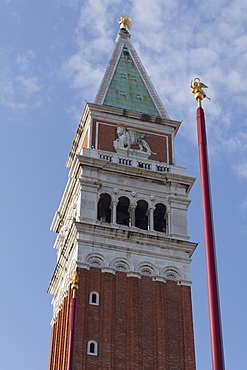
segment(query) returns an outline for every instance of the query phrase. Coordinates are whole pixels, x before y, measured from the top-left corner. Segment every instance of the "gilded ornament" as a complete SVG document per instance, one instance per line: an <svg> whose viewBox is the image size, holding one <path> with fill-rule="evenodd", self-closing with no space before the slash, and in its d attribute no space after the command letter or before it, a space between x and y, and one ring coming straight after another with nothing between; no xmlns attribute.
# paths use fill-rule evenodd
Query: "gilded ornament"
<svg viewBox="0 0 247 370"><path fill-rule="evenodd" d="M201 88L209 88L205 84L201 82L199 78L196 78L192 81L191 82L190 86L192 89L192 93L195 94L195 98L198 102L198 103L200 107L201 102L204 98L208 98L206 99L211 100L206 94L204 90Z"/></svg>
<svg viewBox="0 0 247 370"><path fill-rule="evenodd" d="M130 17L126 17L126 19L123 15L118 19L118 23L120 24L120 30L126 30L126 25L128 29L131 30L132 20Z"/></svg>

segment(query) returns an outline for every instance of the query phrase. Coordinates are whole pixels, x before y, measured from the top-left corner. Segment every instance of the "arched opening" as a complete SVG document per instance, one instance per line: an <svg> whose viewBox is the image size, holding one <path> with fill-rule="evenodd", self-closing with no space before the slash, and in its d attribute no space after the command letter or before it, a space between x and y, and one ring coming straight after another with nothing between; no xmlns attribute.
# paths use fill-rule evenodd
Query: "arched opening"
<svg viewBox="0 0 247 370"><path fill-rule="evenodd" d="M93 305L99 305L99 293L95 291L91 291L93 292L90 292L89 299L89 303Z"/></svg>
<svg viewBox="0 0 247 370"><path fill-rule="evenodd" d="M100 221L104 222L111 223L111 207L110 209L111 203L111 198L109 194L104 193L100 195L100 200L99 198L98 206L97 219Z"/></svg>
<svg viewBox="0 0 247 370"><path fill-rule="evenodd" d="M89 342L88 340L87 347L87 354L97 356L98 350L98 345L96 341L92 340L90 340Z"/></svg>
<svg viewBox="0 0 247 370"><path fill-rule="evenodd" d="M119 198L117 206L117 223L120 224L124 225L129 226L130 219L129 208L130 200L126 197L123 196Z"/></svg>
<svg viewBox="0 0 247 370"><path fill-rule="evenodd" d="M91 303L96 304L97 302L97 297L96 293L93 293L91 297Z"/></svg>
<svg viewBox="0 0 247 370"><path fill-rule="evenodd" d="M154 214L154 229L155 231L166 232L166 208L164 204L160 203L158 203L157 205L156 203Z"/></svg>
<svg viewBox="0 0 247 370"><path fill-rule="evenodd" d="M148 217L147 212L148 208L148 204L147 202L143 200L139 200L137 203L137 206L135 210L135 226L141 229L148 230Z"/></svg>
<svg viewBox="0 0 247 370"><path fill-rule="evenodd" d="M91 342L90 345L90 353L94 353L95 351L95 343Z"/></svg>

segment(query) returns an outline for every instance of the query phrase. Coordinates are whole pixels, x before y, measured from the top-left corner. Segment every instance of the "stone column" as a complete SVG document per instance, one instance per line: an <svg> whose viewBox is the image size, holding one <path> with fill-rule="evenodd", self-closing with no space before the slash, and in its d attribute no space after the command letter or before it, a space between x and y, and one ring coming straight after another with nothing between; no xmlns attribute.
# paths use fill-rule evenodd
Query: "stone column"
<svg viewBox="0 0 247 370"><path fill-rule="evenodd" d="M149 230L153 231L154 229L154 217L153 213L154 215L154 210L153 208L149 208Z"/></svg>
<svg viewBox="0 0 247 370"><path fill-rule="evenodd" d="M171 212L168 212L167 215L166 220L167 226L166 224L167 228L166 233L170 234L171 232Z"/></svg>
<svg viewBox="0 0 247 370"><path fill-rule="evenodd" d="M132 203L130 206L130 217L131 225L129 226L135 226L135 215L136 203Z"/></svg>
<svg viewBox="0 0 247 370"><path fill-rule="evenodd" d="M117 214L116 216L117 204L118 202L117 201L113 201L112 204L112 223L116 223L116 218Z"/></svg>

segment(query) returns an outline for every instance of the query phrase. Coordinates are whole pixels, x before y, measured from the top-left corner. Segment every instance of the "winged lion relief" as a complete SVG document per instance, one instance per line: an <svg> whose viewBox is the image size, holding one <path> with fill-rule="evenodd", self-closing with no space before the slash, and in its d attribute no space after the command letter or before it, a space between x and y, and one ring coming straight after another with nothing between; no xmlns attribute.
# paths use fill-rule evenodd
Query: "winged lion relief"
<svg viewBox="0 0 247 370"><path fill-rule="evenodd" d="M130 146L139 146L139 150L135 150L137 151L135 152L141 152L146 153L148 157L152 154L156 154L151 151L149 144L143 139L148 136L148 133L143 132L132 129L128 129L125 124L119 123L116 128L117 138L113 143L114 147L117 152L121 151L121 149L129 152L131 149L131 151L136 151L130 148L132 147Z"/></svg>

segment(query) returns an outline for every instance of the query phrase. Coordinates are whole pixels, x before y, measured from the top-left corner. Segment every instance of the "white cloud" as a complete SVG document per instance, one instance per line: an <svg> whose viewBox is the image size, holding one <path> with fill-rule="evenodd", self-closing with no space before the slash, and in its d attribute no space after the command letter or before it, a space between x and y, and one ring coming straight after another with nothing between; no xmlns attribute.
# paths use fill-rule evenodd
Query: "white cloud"
<svg viewBox="0 0 247 370"><path fill-rule="evenodd" d="M87 88L87 99L89 95L93 96L97 94L95 90L99 84L101 78L103 73L102 67L95 67L89 62L81 55L77 54L72 56L67 62L63 64L63 68L64 76L70 80L70 87L77 89L82 89Z"/></svg>
<svg viewBox="0 0 247 370"><path fill-rule="evenodd" d="M114 20L113 16L113 9L115 8L116 17L122 15L120 14L117 15L117 6L121 4L121 0L87 0L81 9L80 18L77 31L82 29L90 31L92 35L96 36L106 35L112 32L112 24Z"/></svg>
<svg viewBox="0 0 247 370"><path fill-rule="evenodd" d="M224 142L226 149L230 151L231 152L236 150L240 151L244 151L247 150L247 132L238 132L235 136L231 136L229 139Z"/></svg>
<svg viewBox="0 0 247 370"><path fill-rule="evenodd" d="M19 76L16 76L16 81L20 83L20 90L22 91L24 95L28 97L39 91L41 88L41 87L38 82L38 78L36 77L30 77L28 78L21 75L17 75Z"/></svg>
<svg viewBox="0 0 247 370"><path fill-rule="evenodd" d="M236 172L239 176L243 178L247 178L247 162L245 162L234 166L234 168Z"/></svg>
<svg viewBox="0 0 247 370"><path fill-rule="evenodd" d="M32 109L40 104L40 98L39 93L42 88L38 77L34 75L33 70L35 55L30 49L26 52L18 53L14 59L13 57L11 49L0 50L2 68L0 71L0 82L1 86L0 93L0 105L16 110Z"/></svg>
<svg viewBox="0 0 247 370"><path fill-rule="evenodd" d="M20 71L27 71L30 67L31 62L34 60L35 56L33 51L31 50L29 50L25 53L18 53L17 57L16 58L16 63Z"/></svg>
<svg viewBox="0 0 247 370"><path fill-rule="evenodd" d="M82 112L82 108L80 107L79 109L78 105L71 105L70 107L66 109L67 114L68 113L71 118L71 122L73 122L73 129L76 130L76 125L79 124L79 120Z"/></svg>

